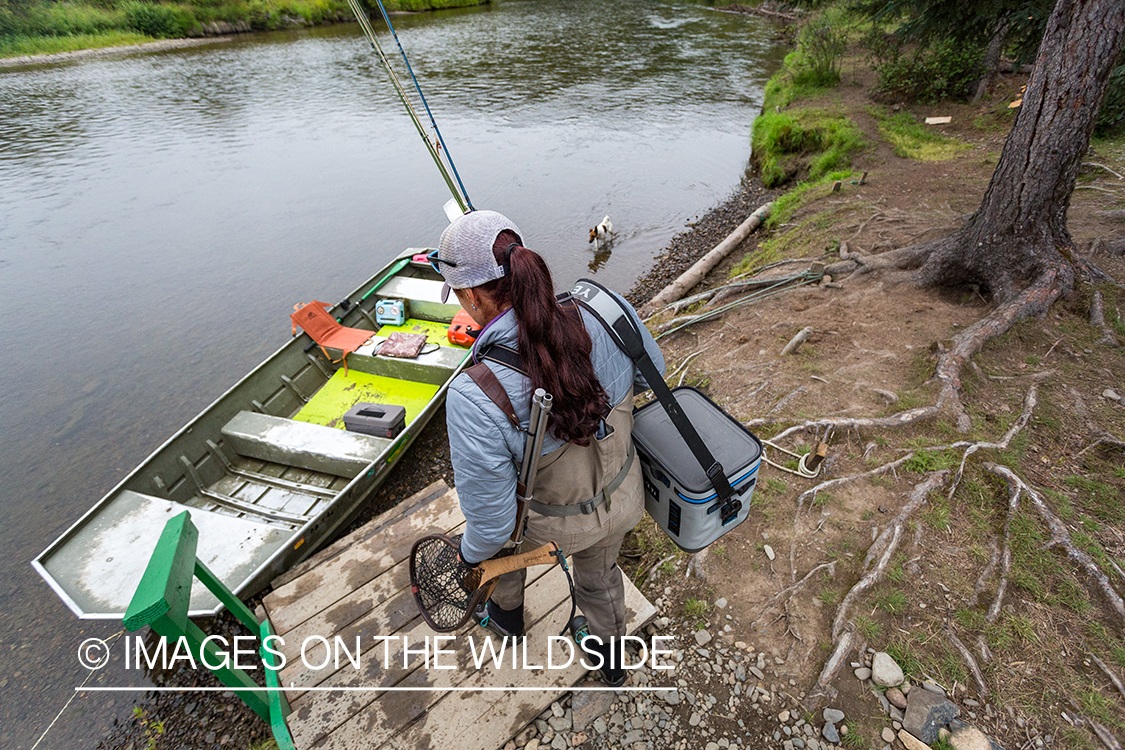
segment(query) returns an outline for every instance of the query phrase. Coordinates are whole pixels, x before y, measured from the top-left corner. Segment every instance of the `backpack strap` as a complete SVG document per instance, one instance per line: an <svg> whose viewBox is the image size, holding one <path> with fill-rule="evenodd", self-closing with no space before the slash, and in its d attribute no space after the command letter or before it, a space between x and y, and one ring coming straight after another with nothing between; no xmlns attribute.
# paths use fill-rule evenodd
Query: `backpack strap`
<svg viewBox="0 0 1125 750"><path fill-rule="evenodd" d="M588 279L579 279L571 292L571 298L581 305L600 322L621 350L632 359L712 484L720 501L720 512L724 524L741 511L741 501L736 500L725 471L707 447L685 414L646 350L643 339L636 323L616 297L606 287Z"/></svg>
<svg viewBox="0 0 1125 750"><path fill-rule="evenodd" d="M463 370L465 374L469 376L495 405L499 407L514 427L519 430L520 424L507 393L496 376L484 361Z"/></svg>

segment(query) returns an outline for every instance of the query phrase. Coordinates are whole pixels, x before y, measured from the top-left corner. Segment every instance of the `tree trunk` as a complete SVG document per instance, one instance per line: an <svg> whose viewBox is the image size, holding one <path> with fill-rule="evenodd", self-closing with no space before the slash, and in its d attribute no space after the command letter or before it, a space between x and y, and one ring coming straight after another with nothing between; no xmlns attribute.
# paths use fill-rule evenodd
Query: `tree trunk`
<svg viewBox="0 0 1125 750"><path fill-rule="evenodd" d="M1066 226L1066 217L1080 162L1087 147L1110 75L1125 38L1125 0L1059 0L1049 20L1017 119L1006 141L1001 157L979 209L958 233L933 242L933 250L919 272L922 283L936 285L981 284L999 304L1013 299L1025 286L1051 268L1058 268L1062 292L1067 294L1074 284L1073 243Z"/></svg>
<svg viewBox="0 0 1125 750"><path fill-rule="evenodd" d="M982 63L984 70L984 75L978 83L976 92L970 103L975 105L984 97L988 90L994 83L999 71L1001 54L1011 28L1011 13L1002 16L998 19L993 35L987 48Z"/></svg>

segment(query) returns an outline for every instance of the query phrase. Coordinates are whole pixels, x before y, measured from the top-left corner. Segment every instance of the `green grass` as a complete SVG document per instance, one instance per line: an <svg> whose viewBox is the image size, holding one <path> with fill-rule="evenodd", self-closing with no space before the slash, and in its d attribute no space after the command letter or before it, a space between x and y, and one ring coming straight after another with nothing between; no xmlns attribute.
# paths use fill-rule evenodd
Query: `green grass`
<svg viewBox="0 0 1125 750"><path fill-rule="evenodd" d="M935 451L923 450L918 452L902 465L904 469L917 473L925 473L937 470L955 468L960 465L961 456L954 450Z"/></svg>
<svg viewBox="0 0 1125 750"><path fill-rule="evenodd" d="M888 645L886 649L886 653L891 656L903 671L906 676L916 675L921 674L922 667L920 662L909 645L901 641L897 641Z"/></svg>
<svg viewBox="0 0 1125 750"><path fill-rule="evenodd" d="M108 31L103 33L66 36L51 36L45 37L21 35L17 36L0 37L0 58L42 54L51 54L88 49L94 49L141 44L153 41L152 37L130 31Z"/></svg>
<svg viewBox="0 0 1125 750"><path fill-rule="evenodd" d="M706 601L689 597L685 599L684 604L685 613L689 618L696 619L701 619L705 617L710 608L710 604Z"/></svg>
<svg viewBox="0 0 1125 750"><path fill-rule="evenodd" d="M831 172L849 168L853 154L867 147L862 132L851 119L820 109L805 109L788 112L768 109L754 121L752 132L752 155L759 167L763 183L768 187L775 187L799 177L815 180Z"/></svg>
<svg viewBox="0 0 1125 750"><path fill-rule="evenodd" d="M917 122L911 113L903 111L890 115L883 108L869 107L868 112L877 119L880 135L893 146L895 154L900 157L920 161L942 161L954 158L972 147L970 144L942 135Z"/></svg>
<svg viewBox="0 0 1125 750"><path fill-rule="evenodd" d="M855 619L855 624L858 631L868 642L875 642L880 638L882 630L879 623L864 615L858 615Z"/></svg>
<svg viewBox="0 0 1125 750"><path fill-rule="evenodd" d="M886 589L874 594L873 599L877 607L891 614L897 614L905 610L907 603L907 596L902 592L894 589L888 590Z"/></svg>

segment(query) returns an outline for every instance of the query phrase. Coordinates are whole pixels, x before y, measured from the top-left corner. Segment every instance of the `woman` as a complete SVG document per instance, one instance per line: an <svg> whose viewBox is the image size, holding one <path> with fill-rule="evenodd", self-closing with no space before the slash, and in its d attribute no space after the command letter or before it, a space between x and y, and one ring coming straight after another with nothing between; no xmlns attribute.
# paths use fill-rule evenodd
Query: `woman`
<svg viewBox="0 0 1125 750"><path fill-rule="evenodd" d="M644 503L640 464L634 460L631 437L633 395L648 387L599 322L572 302L556 300L551 275L542 257L523 246L519 227L497 212L476 210L455 220L442 234L438 250L429 257L446 281L443 302L451 291L482 330L474 346L475 362L501 347L517 351L519 369L486 358L485 362L509 399L519 430L501 407L465 372L452 382L447 399L447 423L457 491L467 523L461 542L461 558L471 565L494 556L511 536L516 520L516 488L518 465L523 458L532 392L540 387L554 397L522 550L554 540L572 558L577 600L596 639L585 645L603 655L602 679L612 685L624 683L620 643L626 627L623 579L616 562L624 535L641 519ZM526 571L502 576L479 620L500 634L516 636L524 634L523 591ZM655 342L637 318L648 352L662 373L665 361Z"/></svg>

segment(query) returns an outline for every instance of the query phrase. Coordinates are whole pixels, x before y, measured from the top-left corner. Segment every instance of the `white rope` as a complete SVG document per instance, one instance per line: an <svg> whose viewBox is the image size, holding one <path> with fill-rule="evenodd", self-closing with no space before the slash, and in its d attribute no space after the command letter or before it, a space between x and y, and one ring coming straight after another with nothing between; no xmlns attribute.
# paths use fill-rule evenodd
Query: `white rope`
<svg viewBox="0 0 1125 750"><path fill-rule="evenodd" d="M90 669L88 675L82 683L74 692L32 747L31 750L36 750L40 744L61 716L66 710L74 699L78 696L82 689L95 673L97 669ZM126 632L124 629L114 634L104 641L106 644L118 637Z"/></svg>
<svg viewBox="0 0 1125 750"><path fill-rule="evenodd" d="M763 460L768 464L783 471L805 478L814 478L818 476L823 464L817 466L816 470L808 470L806 462L807 458L812 455L811 452L806 454L798 454L783 448L768 440L763 440L760 442L799 460L797 470L787 468L771 461L763 454Z"/></svg>

